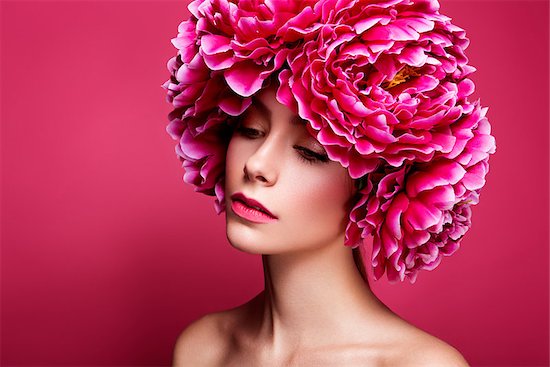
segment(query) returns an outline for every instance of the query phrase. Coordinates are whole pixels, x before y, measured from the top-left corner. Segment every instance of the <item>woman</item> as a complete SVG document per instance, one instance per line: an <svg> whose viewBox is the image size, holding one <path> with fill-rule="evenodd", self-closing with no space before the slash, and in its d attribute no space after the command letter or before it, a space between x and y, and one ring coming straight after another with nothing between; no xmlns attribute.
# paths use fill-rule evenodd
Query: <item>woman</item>
<svg viewBox="0 0 550 367"><path fill-rule="evenodd" d="M180 142L175 149L186 170L184 180L201 192L216 196L217 212L226 211L227 238L235 248L262 255L266 289L240 307L205 316L190 325L179 337L174 354L174 366L261 366L265 365L334 366L466 366L465 360L454 348L404 321L381 303L370 290L364 265L372 266L375 280L385 273L390 281L415 280L419 269L432 270L457 248L470 223L470 206L476 203L488 169L488 156L495 150L484 108L467 100L474 86L467 76L473 71L462 52L468 43L463 31L438 12L437 1L368 1L231 2L221 1L194 1L189 7L193 17L181 24L174 44L180 51L168 64L173 76L165 85L174 108L167 131Z"/></svg>

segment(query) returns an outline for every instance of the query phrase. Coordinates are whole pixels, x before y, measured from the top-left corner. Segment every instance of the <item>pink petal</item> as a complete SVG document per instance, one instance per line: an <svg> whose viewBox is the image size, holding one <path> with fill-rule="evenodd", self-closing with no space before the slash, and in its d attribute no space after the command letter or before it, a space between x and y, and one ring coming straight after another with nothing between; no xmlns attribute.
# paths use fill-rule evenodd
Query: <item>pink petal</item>
<svg viewBox="0 0 550 367"><path fill-rule="evenodd" d="M238 94L244 97L248 97L257 92L261 88L263 81L260 77L260 73L263 69L263 67L251 61L245 61L236 64L231 68L224 72L224 76L230 88Z"/></svg>
<svg viewBox="0 0 550 367"><path fill-rule="evenodd" d="M437 224L442 214L440 210L430 205L425 205L424 203L417 201L411 201L408 208L404 218L414 229L419 230L425 230L434 225Z"/></svg>

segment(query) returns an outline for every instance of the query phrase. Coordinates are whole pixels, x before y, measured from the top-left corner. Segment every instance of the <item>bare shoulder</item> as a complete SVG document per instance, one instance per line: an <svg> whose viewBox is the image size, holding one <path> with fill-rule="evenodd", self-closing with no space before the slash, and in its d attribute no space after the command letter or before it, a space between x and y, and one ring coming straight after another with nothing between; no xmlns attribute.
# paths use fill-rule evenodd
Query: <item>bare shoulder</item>
<svg viewBox="0 0 550 367"><path fill-rule="evenodd" d="M174 347L173 362L173 367L198 366L220 366L225 355L227 339L224 335L223 319L219 313L212 313L204 316L193 322L185 328L179 336Z"/></svg>
<svg viewBox="0 0 550 367"><path fill-rule="evenodd" d="M249 321L250 309L257 297L238 307L208 314L195 321L185 328L178 338L174 348L173 363L173 367L198 366L221 366L227 364L226 362L232 351L234 352L238 337L237 336L239 329Z"/></svg>
<svg viewBox="0 0 550 367"><path fill-rule="evenodd" d="M465 359L459 351L450 345L438 339L434 338L433 341L422 343L416 346L414 350L405 357L403 361L405 366L442 367L468 367L469 365Z"/></svg>
<svg viewBox="0 0 550 367"><path fill-rule="evenodd" d="M463 356L457 349L445 342L435 337L424 332L420 332L415 339L405 342L399 352L395 354L391 361L390 365L394 366L415 367L468 367L469 365Z"/></svg>

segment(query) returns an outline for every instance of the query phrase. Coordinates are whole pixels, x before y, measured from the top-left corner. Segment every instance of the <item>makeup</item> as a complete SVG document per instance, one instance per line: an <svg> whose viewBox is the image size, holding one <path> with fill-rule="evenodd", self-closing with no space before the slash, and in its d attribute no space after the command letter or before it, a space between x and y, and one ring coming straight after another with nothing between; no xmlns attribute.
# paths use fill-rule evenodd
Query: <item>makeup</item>
<svg viewBox="0 0 550 367"><path fill-rule="evenodd" d="M231 196L231 207L233 212L238 216L249 221L257 223L269 223L277 220L277 218L273 215L261 204L253 199L247 198L243 193L237 193Z"/></svg>

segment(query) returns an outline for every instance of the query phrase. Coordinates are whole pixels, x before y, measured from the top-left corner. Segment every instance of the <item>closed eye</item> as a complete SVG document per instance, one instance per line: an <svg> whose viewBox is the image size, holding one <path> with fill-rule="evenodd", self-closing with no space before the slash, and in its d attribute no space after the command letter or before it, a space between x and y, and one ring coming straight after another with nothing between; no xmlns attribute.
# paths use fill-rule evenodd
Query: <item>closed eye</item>
<svg viewBox="0 0 550 367"><path fill-rule="evenodd" d="M300 152L300 157L305 161L311 163L319 162L323 162L324 163L329 161L329 159L327 155L318 153L304 147L298 146L295 145L294 148Z"/></svg>
<svg viewBox="0 0 550 367"><path fill-rule="evenodd" d="M320 162L324 163L329 161L328 155L324 154L315 152L305 147L297 145L294 145L293 148L299 152L298 157L303 161L308 163L312 163ZM235 132L240 135L246 138L251 139L255 139L263 137L264 133L260 130L254 128L246 127L241 125L235 128Z"/></svg>
<svg viewBox="0 0 550 367"><path fill-rule="evenodd" d="M252 128L242 126L238 126L235 131L241 135L248 138L257 138L262 136L262 132L259 130Z"/></svg>

